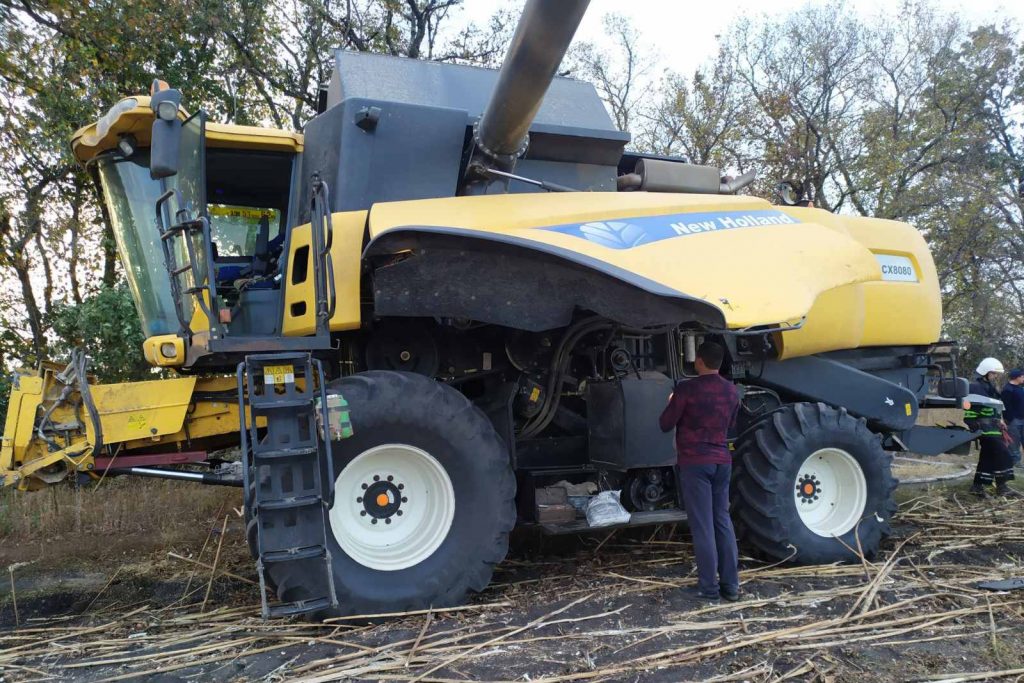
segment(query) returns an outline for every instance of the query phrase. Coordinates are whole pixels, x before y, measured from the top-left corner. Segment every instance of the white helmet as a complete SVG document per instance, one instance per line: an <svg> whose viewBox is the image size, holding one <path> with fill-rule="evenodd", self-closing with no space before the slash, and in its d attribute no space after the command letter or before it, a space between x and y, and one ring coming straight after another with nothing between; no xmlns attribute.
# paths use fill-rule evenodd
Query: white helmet
<svg viewBox="0 0 1024 683"><path fill-rule="evenodd" d="M989 372L994 372L1002 374L1004 372L1004 368L1001 362L995 358L990 357L982 360L979 364L976 370L976 374L982 377L986 376Z"/></svg>

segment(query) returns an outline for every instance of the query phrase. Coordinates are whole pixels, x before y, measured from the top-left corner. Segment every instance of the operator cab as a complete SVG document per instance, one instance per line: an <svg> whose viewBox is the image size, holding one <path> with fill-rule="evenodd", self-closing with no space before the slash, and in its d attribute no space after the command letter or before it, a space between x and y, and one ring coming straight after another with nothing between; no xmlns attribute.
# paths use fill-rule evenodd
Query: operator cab
<svg viewBox="0 0 1024 683"><path fill-rule="evenodd" d="M77 159L85 165L99 186L106 220L110 225L144 331L146 358L156 366L174 366L236 362L231 353L271 346L281 337L283 272L290 229L296 222L295 178L302 151L302 136L290 132L205 122L202 113L190 117L179 111L181 152L177 174L156 180L150 171L162 162L151 133L155 115L149 98L137 97L119 101L102 119L76 132L71 142ZM165 235L175 224L203 219L209 224L207 243L202 230ZM168 193L174 195L161 207L164 239L156 217L158 200Z"/></svg>

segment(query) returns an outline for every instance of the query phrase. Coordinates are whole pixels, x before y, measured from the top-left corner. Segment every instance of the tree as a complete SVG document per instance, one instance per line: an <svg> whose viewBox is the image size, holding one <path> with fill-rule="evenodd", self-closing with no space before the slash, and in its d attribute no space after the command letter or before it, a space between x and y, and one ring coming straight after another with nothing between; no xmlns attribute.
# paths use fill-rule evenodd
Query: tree
<svg viewBox="0 0 1024 683"><path fill-rule="evenodd" d="M90 356L90 370L103 382L119 382L151 378L152 370L142 356L141 350L144 339L133 299L126 285L122 284L112 288L104 287L79 304L63 304L56 306L52 316L52 326L56 341L53 348L56 358L67 357L74 348L84 348Z"/></svg>
<svg viewBox="0 0 1024 683"><path fill-rule="evenodd" d="M234 50L234 61L256 87L275 126L300 130L315 113L319 88L327 83L333 67L333 52L336 48L414 58L492 65L504 51L514 27L513 12L508 8L496 11L485 28L470 23L449 37L444 29L461 8L462 0L346 0L235 0L225 5L225 37Z"/></svg>
<svg viewBox="0 0 1024 683"><path fill-rule="evenodd" d="M711 65L698 68L690 79L671 72L665 75L659 91L661 95L644 117L643 147L658 154L682 156L692 163L726 168L733 167L743 172L754 157L744 139L746 124L753 115L742 83L735 69L735 60L727 50L723 48Z"/></svg>
<svg viewBox="0 0 1024 683"><path fill-rule="evenodd" d="M566 60L570 73L575 77L593 83L606 105L616 126L622 131L631 131L650 86L646 78L651 68L651 59L641 50L642 41L639 34L628 19L619 14L608 14L603 17L604 33L612 39L612 51L607 51L590 42L579 43L571 48Z"/></svg>

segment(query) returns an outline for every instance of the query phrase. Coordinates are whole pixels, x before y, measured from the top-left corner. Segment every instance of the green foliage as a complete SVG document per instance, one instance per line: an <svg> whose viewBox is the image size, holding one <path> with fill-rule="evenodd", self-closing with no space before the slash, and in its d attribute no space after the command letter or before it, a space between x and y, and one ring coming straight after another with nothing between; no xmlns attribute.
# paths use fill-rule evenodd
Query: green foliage
<svg viewBox="0 0 1024 683"><path fill-rule="evenodd" d="M150 369L143 359L141 325L130 292L126 286L120 285L114 288L103 288L77 305L61 305L55 308L52 317L52 329L58 341L54 344L55 358L65 358L74 347L83 347L91 358L90 369L104 383L143 379L151 377Z"/></svg>

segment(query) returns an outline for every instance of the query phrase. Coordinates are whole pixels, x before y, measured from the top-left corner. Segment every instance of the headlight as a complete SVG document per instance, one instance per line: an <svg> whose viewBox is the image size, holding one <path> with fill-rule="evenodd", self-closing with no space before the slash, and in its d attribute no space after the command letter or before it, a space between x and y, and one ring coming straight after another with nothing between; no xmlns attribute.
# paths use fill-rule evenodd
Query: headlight
<svg viewBox="0 0 1024 683"><path fill-rule="evenodd" d="M160 119L164 121L173 121L177 118L178 108L177 103L167 100L159 102L157 106L157 114Z"/></svg>
<svg viewBox="0 0 1024 683"><path fill-rule="evenodd" d="M163 356L168 359L176 359L176 347L174 343L170 342L166 342L160 345L160 351Z"/></svg>

